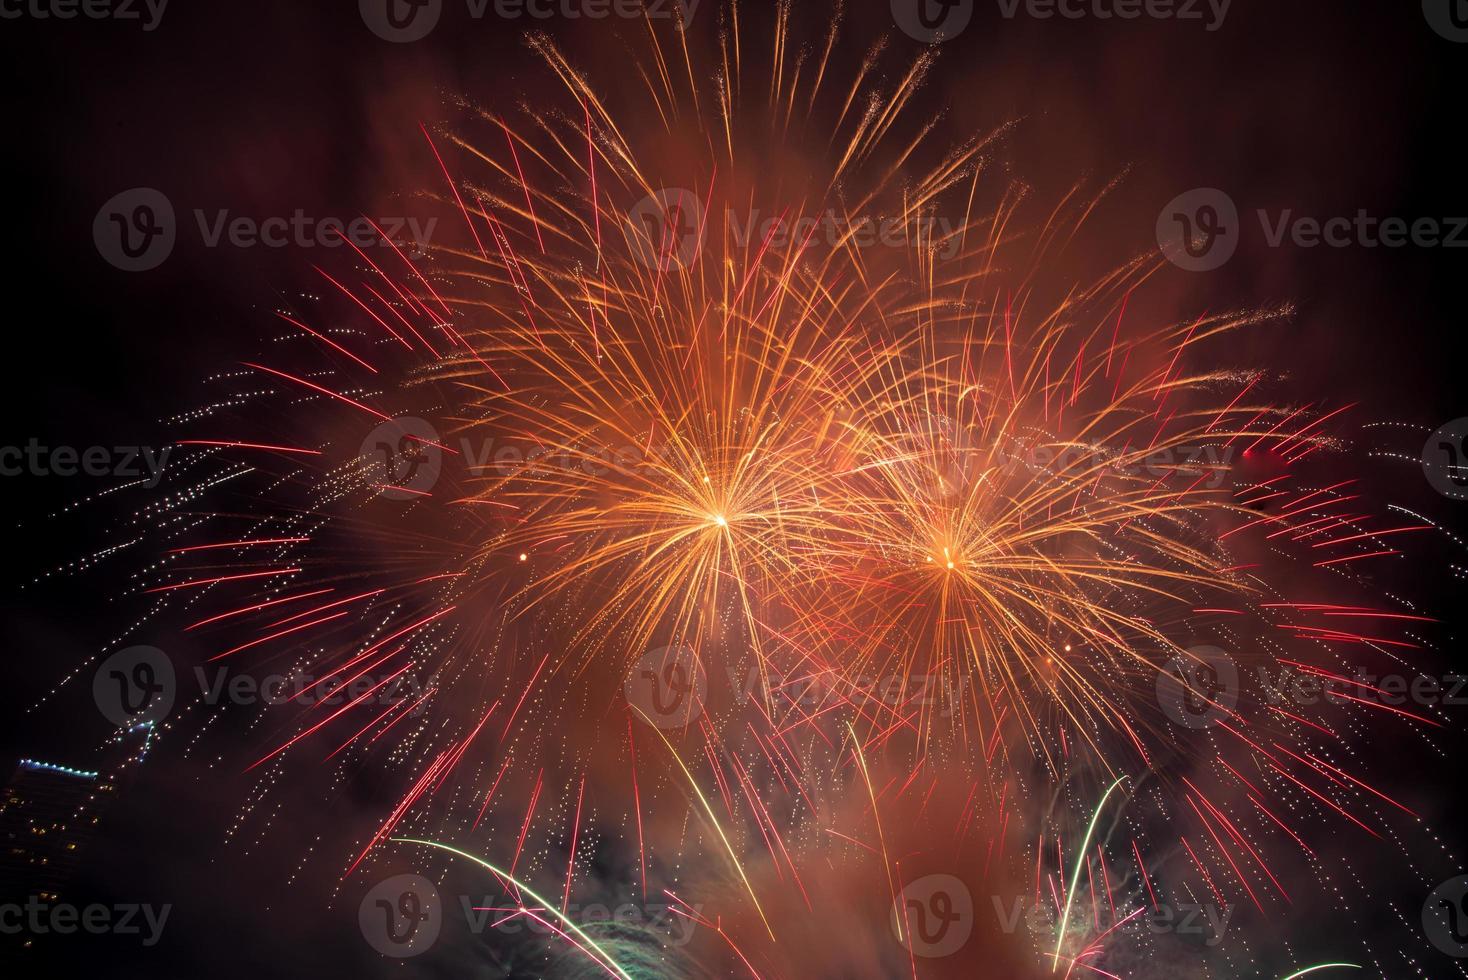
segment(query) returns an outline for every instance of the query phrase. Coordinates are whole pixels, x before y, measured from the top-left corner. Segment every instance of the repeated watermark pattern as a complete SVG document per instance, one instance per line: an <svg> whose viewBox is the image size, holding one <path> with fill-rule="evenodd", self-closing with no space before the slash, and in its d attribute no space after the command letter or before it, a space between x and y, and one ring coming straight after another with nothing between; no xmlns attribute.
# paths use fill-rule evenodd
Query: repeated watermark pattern
<svg viewBox="0 0 1468 980"><path fill-rule="evenodd" d="M124 271L135 272L147 271L159 267L171 254L177 241L177 223L172 203L161 191L146 187L136 187L121 192L108 199L98 210L93 223L93 238L99 253L107 262Z"/></svg>
<svg viewBox="0 0 1468 980"><path fill-rule="evenodd" d="M1377 673L1358 668L1349 676L1298 667L1288 663L1272 667L1264 663L1253 668L1255 684L1251 688L1265 705L1307 707L1325 704L1365 703L1390 708L1413 706L1424 708L1457 707L1468 705L1468 675L1452 673L1444 675ZM1174 723L1187 728L1204 729L1233 713L1241 694L1243 673L1234 658L1218 647L1195 646L1172 657L1156 676L1156 696L1161 709Z"/></svg>
<svg viewBox="0 0 1468 980"><path fill-rule="evenodd" d="M137 23L145 33L157 30L170 0L0 0L0 19L6 20L67 21L78 19L119 21L125 23Z"/></svg>
<svg viewBox="0 0 1468 980"><path fill-rule="evenodd" d="M1291 207L1274 211L1260 207L1253 212L1259 226L1259 241L1268 248L1292 247L1301 249L1326 248L1468 248L1468 217L1407 217L1374 215L1362 207L1351 215L1318 216L1301 214ZM1173 264L1190 272L1214 271L1227 263L1233 256L1251 222L1243 221L1234 199L1221 189L1204 187L1184 192L1167 203L1158 215L1155 238L1162 253Z"/></svg>
<svg viewBox="0 0 1468 980"><path fill-rule="evenodd" d="M697 924L693 918L667 903L652 902L644 904L628 902L614 906L595 902L587 903L569 902L560 913L581 928L608 923L654 930L663 935L666 946L676 948L686 945L693 937ZM558 926L554 926L547 910L529 906L507 906L501 900L497 905L494 897L461 895L458 900L469 932L478 936L489 930L507 936L527 934L550 938L557 935ZM703 904L688 906L696 915L701 913Z"/></svg>
<svg viewBox="0 0 1468 980"><path fill-rule="evenodd" d="M1233 0L995 0L1004 19L1013 20L1021 16L1038 20L1063 19L1067 20L1130 21L1146 19L1200 24L1206 32L1215 32L1222 28Z"/></svg>
<svg viewBox="0 0 1468 980"><path fill-rule="evenodd" d="M433 424L417 416L401 416L376 425L356 449L373 480L378 497L412 502L430 494L451 465L470 478L537 477L559 470L577 477L601 478L617 470L627 474L644 464L681 469L687 456L674 445L655 443L627 443L619 446L585 443L577 446L523 445L489 436L442 437ZM1190 480L1194 489L1216 489L1227 483L1237 448L1223 443L1168 446L1146 451L1096 444L1042 445L1012 439L937 460L943 469L944 485L950 493L993 470L996 457L1008 473L1023 468L1062 474L1083 474L1087 483L1098 476L1155 480L1171 477Z"/></svg>
<svg viewBox="0 0 1468 980"><path fill-rule="evenodd" d="M1206 32L1215 32L1222 28L1233 0L993 0L997 14L1004 20L1013 21L1021 18L1043 21L1057 20L1132 21L1147 19L1201 25ZM926 44L940 43L955 38L969 27L978 5L976 0L890 0L894 22L912 38Z"/></svg>
<svg viewBox="0 0 1468 980"><path fill-rule="evenodd" d="M1458 43L1468 43L1468 4L1461 0L1422 0L1423 12L1427 22L1435 32L1445 39Z"/></svg>
<svg viewBox="0 0 1468 980"><path fill-rule="evenodd" d="M927 44L940 43L958 36L968 27L972 19L976 4L975 0L891 0L891 10L894 21L904 32L914 39Z"/></svg>
<svg viewBox="0 0 1468 980"><path fill-rule="evenodd" d="M385 216L373 219L362 216L349 219L313 216L298 208L288 215L254 216L236 214L227 208L208 210L196 208L191 212L200 243L206 248L336 248L347 244L363 249L389 244L417 257L425 255L438 223L437 217ZM99 253L110 264L125 271L140 272L158 268L172 253L179 239L179 223L172 201L156 188L136 187L116 194L102 205L93 221L93 238Z"/></svg>
<svg viewBox="0 0 1468 980"><path fill-rule="evenodd" d="M543 444L523 445L486 436L444 439L430 422L418 417L402 416L379 424L365 437L357 451L377 480L377 495L390 499L413 500L429 495L445 471L446 455L471 478L535 476L559 470L597 478L618 470L629 472L640 464L654 459L673 466L677 457L670 446L628 443L618 447L605 445L553 446Z"/></svg>
<svg viewBox="0 0 1468 980"><path fill-rule="evenodd" d="M469 477L537 476L556 469L575 472L585 476L602 477L616 469L627 471L650 458L650 450L647 446L628 444L617 448L586 446L575 448L540 445L525 446L489 437L459 437L456 448L442 438L432 424L418 417L404 416L378 424L364 439L358 450L358 457L366 461L377 480L377 496L397 500L414 500L430 494L445 470L446 451Z"/></svg>
<svg viewBox="0 0 1468 980"><path fill-rule="evenodd" d="M1267 667L1258 667L1259 687L1268 703L1304 706L1347 701L1363 702L1389 707L1412 705L1423 707L1461 707L1468 704L1468 675L1448 674L1438 677L1426 675L1378 674L1359 669L1350 676L1325 675L1285 665L1271 675Z"/></svg>
<svg viewBox="0 0 1468 980"><path fill-rule="evenodd" d="M740 708L755 703L801 708L813 713L838 703L859 709L876 706L932 709L933 717L949 718L958 710L971 679L961 674L931 674L901 673L836 677L828 673L805 672L790 676L749 664L742 669L729 663L721 674L734 705ZM709 699L708 677L701 660L687 647L662 647L649 651L632 666L624 682L624 695L637 716L658 728L683 729L697 721L703 714Z"/></svg>
<svg viewBox="0 0 1468 980"><path fill-rule="evenodd" d="M281 706L331 706L366 703L388 706L407 698L413 699L416 705L406 713L416 717L426 708L426 694L437 688L437 676L431 676L423 683L411 672L396 672L384 677L367 674L353 675L350 679L334 673L319 677L307 672L267 675L260 677L217 668L211 672L197 665L192 672L201 692L201 701L213 707L221 704Z"/></svg>
<svg viewBox="0 0 1468 980"><path fill-rule="evenodd" d="M1203 937L1204 946L1218 946L1223 940L1236 907L1221 907L1212 903L1162 903L1146 906L1145 914L1131 915L1117 913L1120 919L1144 928L1154 935L1172 934ZM1051 938L1056 935L1062 914L1054 904L1021 897L1006 898L1000 895L991 895L991 901L1000 929L1006 934L1015 934L1022 924L1034 936Z"/></svg>
<svg viewBox="0 0 1468 980"><path fill-rule="evenodd" d="M1193 489L1215 489L1225 485L1237 448L1226 444L1187 445L1169 446L1142 453L1093 444L1077 445L1057 446L1040 445L1013 447L1019 451L1013 458L1031 467L1059 473L1091 472L1092 467L1105 460L1100 471L1102 475L1153 480L1174 476L1195 480Z"/></svg>
<svg viewBox="0 0 1468 980"><path fill-rule="evenodd" d="M477 22L490 17L511 22L521 21L635 19L678 20L685 28L689 26L702 0L463 0L465 16ZM446 8L446 0L359 0L359 12L364 23L373 34L386 41L397 43L411 43L428 37L440 23Z"/></svg>
<svg viewBox="0 0 1468 980"><path fill-rule="evenodd" d="M258 676L195 665L189 675L197 685L199 701L214 708L223 704L308 707L313 705L332 706L363 702L386 706L411 698L415 704L407 713L417 715L423 711L429 694L437 688L436 676L423 681L409 670L382 676L365 673L346 677L336 671L319 677L304 671ZM101 663L93 678L93 695L99 711L110 721L121 727L164 721L181 695L178 673L169 655L155 646L133 646L114 653Z"/></svg>
<svg viewBox="0 0 1468 980"><path fill-rule="evenodd" d="M756 208L745 212L724 210L723 225L737 248L803 249L817 243L829 248L928 248L944 259L955 257L961 245L961 224L943 216L848 216L830 208L815 214L793 217L767 214ZM663 188L642 199L629 209L622 225L630 252L642 265L660 272L687 268L695 260L711 233L704 204L693 191L683 188Z"/></svg>
<svg viewBox="0 0 1468 980"><path fill-rule="evenodd" d="M1468 875L1462 875L1444 882L1435 888L1425 900L1422 910L1423 929L1431 943L1443 953L1456 958L1468 958Z"/></svg>
<svg viewBox="0 0 1468 980"><path fill-rule="evenodd" d="M438 434L432 425L420 418L405 416L382 423L369 432L359 450L359 455L374 464L380 464L379 496L395 500L414 500L431 492L443 470L443 453Z"/></svg>
<svg viewBox="0 0 1468 980"><path fill-rule="evenodd" d="M0 934L29 936L86 934L137 937L143 947L153 947L159 942L173 908L171 904L128 903L75 905L48 901L36 895L31 895L22 903L14 902L0 904Z"/></svg>
<svg viewBox="0 0 1468 980"><path fill-rule="evenodd" d="M396 874L375 884L364 894L358 909L358 925L367 944L385 956L401 960L430 951L450 922L477 937L490 933L505 937L532 936L551 938L565 933L560 923L571 922L583 930L606 923L652 930L659 934L667 947L678 948L691 941L697 924L693 917L676 913L670 904L628 902L613 906L603 903L570 903L555 912L530 905L520 905L492 895L459 895L447 904L436 886L421 874ZM688 906L699 916L703 905ZM451 918L450 910L459 914Z"/></svg>
<svg viewBox="0 0 1468 980"><path fill-rule="evenodd" d="M364 896L359 906L358 919L363 938L379 953L392 958L406 958L420 954L433 946L443 927L444 907L437 888L425 877L415 874L403 874L378 882Z"/></svg>
<svg viewBox="0 0 1468 980"><path fill-rule="evenodd" d="M108 720L121 727L160 722L168 716L174 704L176 693L176 675L172 661L164 651L153 646L138 645L115 652L100 664L93 678L93 697L100 711Z"/></svg>
<svg viewBox="0 0 1468 980"><path fill-rule="evenodd" d="M1198 188L1179 195L1166 204L1159 214L1156 225L1156 238L1163 255L1175 265L1188 271L1201 272L1219 268L1231 258L1238 246L1240 235L1238 211L1232 199L1223 191L1213 188Z"/></svg>
<svg viewBox="0 0 1468 980"><path fill-rule="evenodd" d="M168 458L174 447L158 449L145 446L47 446L33 436L25 445L0 446L0 476L73 477L80 475L98 477L111 476L130 479L143 478L145 486L151 489L158 485Z"/></svg>
<svg viewBox="0 0 1468 980"><path fill-rule="evenodd" d="M1174 723L1185 728L1202 729L1231 714L1237 703L1240 691L1240 678L1237 665L1227 653L1218 647L1199 644L1173 656L1156 677L1156 694L1158 702L1164 713Z"/></svg>
<svg viewBox="0 0 1468 980"><path fill-rule="evenodd" d="M639 201L629 209L623 223L623 229L629 250L635 259L646 267L662 272L672 269L683 269L692 264L702 247L708 233L704 206L695 193L684 188L662 188Z"/></svg>
<svg viewBox="0 0 1468 980"><path fill-rule="evenodd" d="M1424 445L1421 458L1424 473L1432 487L1445 496L1459 500L1468 499L1468 458L1465 454L1465 442L1468 438L1468 418L1460 418L1443 425L1430 436Z"/></svg>
<svg viewBox="0 0 1468 980"><path fill-rule="evenodd" d="M969 941L975 924L975 912L972 894L962 880L950 874L935 874L922 877L906 885L893 902L889 917L891 928L899 940L914 955L926 958L940 958L954 955Z"/></svg>
<svg viewBox="0 0 1468 980"><path fill-rule="evenodd" d="M624 682L624 695L639 717L656 728L681 729L693 724L702 714L708 693L708 676L701 659L691 648L676 646L656 648L645 653L630 670Z"/></svg>

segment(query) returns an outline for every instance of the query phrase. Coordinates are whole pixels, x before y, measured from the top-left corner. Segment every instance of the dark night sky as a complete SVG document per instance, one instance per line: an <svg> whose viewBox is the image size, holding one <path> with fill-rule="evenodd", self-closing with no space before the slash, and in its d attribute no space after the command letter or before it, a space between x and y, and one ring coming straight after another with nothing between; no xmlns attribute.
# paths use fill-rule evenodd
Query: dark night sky
<svg viewBox="0 0 1468 980"><path fill-rule="evenodd" d="M534 98L534 58L521 42L522 23L468 19L461 0L451 0L438 31L417 44L387 44L366 29L353 2L173 0L154 32L133 22L0 19L5 132L3 269L8 383L0 389L0 445L157 443L161 418L199 403L203 377L254 350L273 297L299 289L320 249L205 247L191 213L340 216L391 212L395 198L432 178L417 125L445 118L444 97L463 92L489 106ZM1008 21L983 2L968 32L946 45L924 96L957 135L1023 119L1009 157L1042 194L1061 194L1078 175L1099 181L1127 172L1100 227L1127 251L1147 248L1157 210L1174 195L1197 185L1226 188L1243 210L1292 208L1301 215L1468 216L1461 137L1468 48L1436 36L1414 2L1349 4L1334 0L1236 0L1221 31L1169 22ZM1263 248L1257 224L1226 269L1180 281L1200 308L1296 304L1299 312L1287 329L1252 340L1251 359L1290 362L1301 400L1361 401L1363 417L1435 426L1468 413L1460 371L1468 346L1461 328L1468 249ZM109 964L113 976L273 975L274 950L286 942L303 948L300 974L337 975L369 965L352 934L321 936L270 914L286 900L259 894L273 878L236 857L218 864L218 842L248 781L220 776L239 767L171 766L146 772L110 824L86 881L101 894L125 893L180 905L177 941L153 953L78 942L63 955L75 964ZM3 606L7 679L0 697L0 774L24 753L65 760L87 752L104 728L84 697L24 711L128 617L93 579L79 590L21 585L100 542L91 525L42 517L60 502L101 489L99 480L0 478L7 524ZM105 199L135 185L160 188L180 212L180 242L160 269L130 274L107 265L94 247L91 221ZM615 78L623 27L553 20L539 24L605 79ZM892 26L885 0L861 0L848 14L847 35L919 49ZM819 3L800 0L795 17L819 25L829 14Z"/></svg>

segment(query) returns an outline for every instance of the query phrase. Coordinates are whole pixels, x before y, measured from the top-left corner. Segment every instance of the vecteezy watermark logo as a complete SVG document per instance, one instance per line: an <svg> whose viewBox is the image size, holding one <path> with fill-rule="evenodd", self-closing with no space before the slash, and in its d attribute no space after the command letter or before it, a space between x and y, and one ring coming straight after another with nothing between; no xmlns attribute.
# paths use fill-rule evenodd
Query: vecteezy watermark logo
<svg viewBox="0 0 1468 980"><path fill-rule="evenodd" d="M360 904L358 920L363 936L372 947L384 955L395 958L411 957L426 951L436 942L443 923L443 906L438 892L432 882L420 875L404 874L385 879L369 890Z"/></svg>
<svg viewBox="0 0 1468 980"><path fill-rule="evenodd" d="M1148 19L1186 21L1206 21L1204 29L1211 33L1222 28L1232 0L996 0L1000 16L1007 20L1014 20L1021 16L1037 20L1063 19L1128 20ZM891 0L893 19L906 34L923 43L939 43L954 37L968 26L974 12L975 0Z"/></svg>
<svg viewBox="0 0 1468 980"><path fill-rule="evenodd" d="M1103 444L1070 443L1056 444L1037 443L1031 444L1015 441L1010 457L1011 461L1032 468L1061 473L1091 472L1095 469L1112 476L1152 481L1175 477L1201 480L1196 485L1215 490L1226 482L1235 453L1235 447L1221 443L1169 446L1151 452L1132 450L1120 452Z"/></svg>
<svg viewBox="0 0 1468 980"><path fill-rule="evenodd" d="M954 38L967 27L974 13L975 0L891 0L892 15L897 25L911 37L923 43L939 43Z"/></svg>
<svg viewBox="0 0 1468 980"><path fill-rule="evenodd" d="M1422 453L1422 464L1425 475L1432 486L1444 495L1456 499L1468 499L1468 457L1465 453L1465 445L1468 441L1468 418L1460 418L1444 425L1434 432L1425 443Z"/></svg>
<svg viewBox="0 0 1468 980"><path fill-rule="evenodd" d="M1447 40L1459 43L1468 42L1468 0L1423 0L1422 5L1425 18L1434 31Z"/></svg>
<svg viewBox="0 0 1468 980"><path fill-rule="evenodd" d="M0 476L18 476L26 474L39 477L53 476L72 477L82 474L97 477L143 478L143 485L150 489L158 486L173 446L158 451L146 446L92 446L79 448L74 446L46 446L33 436L25 446L0 446Z"/></svg>
<svg viewBox="0 0 1468 980"><path fill-rule="evenodd" d="M974 924L974 908L971 894L965 884L954 875L940 874L926 876L909 883L896 898L891 908L890 921L894 934L915 955L927 958L939 958L951 955L968 943Z"/></svg>
<svg viewBox="0 0 1468 980"><path fill-rule="evenodd" d="M817 714L838 703L860 710L868 705L883 706L891 710L921 707L934 717L950 718L962 708L965 689L973 682L966 674L954 671L935 674L900 672L874 675L860 674L838 678L831 673L803 671L788 675L749 663L742 671L736 664L727 664L725 673L736 704L743 706L752 703L801 708L803 714Z"/></svg>
<svg viewBox="0 0 1468 980"><path fill-rule="evenodd" d="M158 28L169 0L0 0L0 19L13 20L24 18L40 20L70 20L79 16L96 20L141 21L143 32L150 32Z"/></svg>
<svg viewBox="0 0 1468 980"><path fill-rule="evenodd" d="M624 232L629 247L636 259L648 268L661 272L671 268L684 269L692 263L702 246L706 231L704 208L697 196L690 190L679 188L663 188L641 200L629 210L624 223Z"/></svg>
<svg viewBox="0 0 1468 980"><path fill-rule="evenodd" d="M674 729L687 727L701 715L707 694L707 674L701 660L691 648L680 646L658 648L647 652L635 664L624 682L624 695L643 720L657 728Z"/></svg>
<svg viewBox="0 0 1468 980"><path fill-rule="evenodd" d="M1358 669L1350 676L1341 676L1286 664L1273 674L1262 664L1257 667L1259 693L1270 704L1308 706L1348 701L1394 707L1409 704L1425 707L1468 707L1468 675L1450 674L1434 677L1423 674L1393 674L1379 675Z"/></svg>
<svg viewBox="0 0 1468 980"><path fill-rule="evenodd" d="M1456 877L1439 885L1428 897L1423 906L1422 915L1423 928L1432 944L1447 955L1457 958L1468 958L1468 875Z"/></svg>
<svg viewBox="0 0 1468 980"><path fill-rule="evenodd" d="M1070 20L1091 18L1098 20L1135 20L1145 18L1158 20L1207 21L1203 29L1208 32L1215 32L1223 26L1232 0L998 0L1002 16L1010 21L1022 12L1029 18L1045 20L1057 17Z"/></svg>
<svg viewBox="0 0 1468 980"><path fill-rule="evenodd" d="M962 223L934 214L883 216L843 213L834 208L804 215L766 214L754 208L742 213L730 208L722 212L724 227L738 248L746 248L802 251L816 243L831 249L886 247L923 250L946 260L955 257L962 247ZM693 262L706 240L709 221L704 204L689 190L667 187L642 199L628 211L623 228L631 253L639 263L658 272L685 268Z"/></svg>
<svg viewBox="0 0 1468 980"><path fill-rule="evenodd" d="M408 251L412 257L425 256L438 223L438 217L389 216L345 218L309 215L300 207L290 213L259 217L233 213L228 207L209 211L196 207L191 211L202 245L207 248L338 248L351 245L359 250L387 246ZM146 271L163 264L176 244L179 231L173 206L165 195L152 188L135 188L112 197L94 218L94 239L100 254L111 264L126 271Z"/></svg>
<svg viewBox="0 0 1468 980"><path fill-rule="evenodd" d="M962 240L959 227L949 218L927 215L894 217L847 216L830 207L822 213L789 218L785 215L764 217L756 208L743 217L732 210L725 211L725 220L734 242L741 249L751 247L783 250L792 246L803 249L819 236L825 245L833 249L848 247L869 248L879 246L933 250L940 258L951 259L959 252Z"/></svg>
<svg viewBox="0 0 1468 980"><path fill-rule="evenodd" d="M554 18L600 20L608 18L660 20L677 17L687 29L701 0L465 0L467 15L476 21L484 19L491 10L497 18L514 21L526 17L543 21ZM363 21L374 34L387 41L402 43L420 40L428 35L437 24L443 11L443 0L359 0L359 8Z"/></svg>
<svg viewBox="0 0 1468 980"><path fill-rule="evenodd" d="M160 649L149 646L134 646L114 653L99 666L93 681L93 693L96 704L104 716L118 726L130 726L145 723L156 723L167 717L175 701L176 687L174 667L168 656Z"/></svg>
<svg viewBox="0 0 1468 980"><path fill-rule="evenodd" d="M1236 664L1226 652L1214 646L1194 646L1173 657L1157 675L1156 693L1160 707L1173 722L1184 727L1201 729L1232 713L1239 696L1239 674Z"/></svg>
<svg viewBox="0 0 1468 980"><path fill-rule="evenodd" d="M626 903L613 907L599 903L581 904L573 902L562 909L562 915L582 928L593 928L608 923L657 934L665 947L679 948L685 946L692 938L698 922L668 903ZM479 896L459 895L459 901L469 933L478 936L491 929L498 933L511 936L525 934L552 937L560 930L551 921L547 910L498 900L492 895ZM691 909L701 916L703 904L694 904Z"/></svg>
<svg viewBox="0 0 1468 980"><path fill-rule="evenodd" d="M217 668L211 677L204 667L196 665L193 669L203 703L214 706L226 703L241 705L262 704L269 707L322 705L328 707L366 701L387 707L408 699L414 704L406 713L417 718L426 708L428 698L439 688L436 674L421 682L413 672L397 672L382 678L369 673L348 677L338 670L319 678L311 673L271 674L261 677L245 674L233 674L224 668Z"/></svg>
<svg viewBox="0 0 1468 980"><path fill-rule="evenodd" d="M336 217L313 217L298 207L290 217L278 215L260 219L245 215L231 215L230 209L217 209L212 216L197 207L193 213L203 244L211 249L226 244L238 248L268 247L333 248L348 244L364 249L390 243L401 248L411 247L413 256L426 255L428 245L438 222L436 216L421 222L417 217L380 216L376 221L362 216L349 221ZM406 226L408 237L402 236Z"/></svg>
<svg viewBox="0 0 1468 980"><path fill-rule="evenodd" d="M1220 907L1213 904L1181 903L1177 905L1165 904L1147 906L1147 915L1127 918L1128 928L1134 932L1143 927L1154 935L1171 934L1201 937L1205 946L1215 947L1223 941L1231 918L1237 906ZM991 899L1000 929L1006 934L1016 933L1022 924L1036 937L1055 937L1061 914L1053 903L1044 901L1028 901L1023 897L1015 897L1006 901L1001 895L992 895Z"/></svg>
<svg viewBox="0 0 1468 980"><path fill-rule="evenodd" d="M442 12L443 0L359 0L359 11L366 26L379 37L390 42L405 43L420 40L428 35L437 24Z"/></svg>
<svg viewBox="0 0 1468 980"><path fill-rule="evenodd" d="M1352 217L1340 215L1323 219L1309 216L1297 216L1293 209L1285 209L1273 217L1266 209L1258 209L1257 213L1266 244L1273 249L1286 244L1305 249L1319 247L1344 248L1356 246L1367 248L1387 247L1452 248L1468 248L1468 217L1437 218L1420 217L1410 221L1400 217L1377 217L1360 208Z"/></svg>
<svg viewBox="0 0 1468 980"><path fill-rule="evenodd" d="M123 271L146 271L157 267L171 255L177 236L177 229L173 205L163 193L153 188L138 187L118 193L101 206L94 220L93 233L96 247L106 261Z"/></svg>
<svg viewBox="0 0 1468 980"><path fill-rule="evenodd" d="M1223 191L1213 188L1198 188L1176 196L1161 210L1156 223L1156 240L1164 256L1175 265L1188 271L1201 272L1219 268L1232 257L1240 239L1239 215L1232 199Z"/></svg>
<svg viewBox="0 0 1468 980"><path fill-rule="evenodd" d="M367 459L377 478L380 496L395 500L413 500L429 494L442 472L442 453L436 430L422 418L405 416L381 424L369 433L360 448L359 455Z"/></svg>
<svg viewBox="0 0 1468 980"><path fill-rule="evenodd" d="M1264 247L1326 248L1468 248L1468 217L1406 217L1372 215L1363 207L1354 214L1317 217L1286 208L1277 211L1261 208L1255 210ZM1208 271L1220 267L1232 257L1245 227L1240 223L1238 209L1228 194L1213 188L1199 188L1178 196L1160 212L1157 224L1157 241L1166 259L1188 271Z"/></svg>
<svg viewBox="0 0 1468 980"><path fill-rule="evenodd" d="M141 943L144 947L153 947L158 943L172 909L171 903L156 907L150 904L121 903L113 905L93 904L81 907L66 903L51 904L32 894L24 904L12 903L0 904L0 934L24 934L35 936L50 934L67 935L80 931L94 935L107 934L126 936L142 936Z"/></svg>

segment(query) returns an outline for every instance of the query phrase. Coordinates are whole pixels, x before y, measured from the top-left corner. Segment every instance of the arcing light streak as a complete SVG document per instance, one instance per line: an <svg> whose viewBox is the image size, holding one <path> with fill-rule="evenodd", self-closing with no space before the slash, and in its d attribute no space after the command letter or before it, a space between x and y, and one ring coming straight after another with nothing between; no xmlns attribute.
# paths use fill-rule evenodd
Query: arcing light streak
<svg viewBox="0 0 1468 980"><path fill-rule="evenodd" d="M527 894L554 916L568 929L579 937L605 961L624 980L635 980L608 953L569 918L555 908L553 904L540 896L526 884L481 858L447 844L428 840L404 837L390 839L395 842L418 844L443 850L471 861L485 868L502 880L510 882L515 888Z"/></svg>

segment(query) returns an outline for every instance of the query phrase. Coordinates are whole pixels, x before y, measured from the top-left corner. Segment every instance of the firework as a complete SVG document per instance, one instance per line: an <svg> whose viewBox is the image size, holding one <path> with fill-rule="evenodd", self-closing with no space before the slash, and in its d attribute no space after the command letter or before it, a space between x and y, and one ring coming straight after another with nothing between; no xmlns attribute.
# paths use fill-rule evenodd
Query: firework
<svg viewBox="0 0 1468 980"><path fill-rule="evenodd" d="M244 835L304 756L330 764L334 788L386 771L396 797L334 838L334 888L409 857L446 871L462 858L487 872L517 916L531 916L585 963L627 978L609 935L567 915L573 896L663 898L701 931L679 958L717 975L969 975L977 961L1020 975L1186 971L1193 975L1260 975L1267 961L1250 943L1183 944L1142 924L1190 902L1250 919L1263 947L1302 876L1328 889L1349 864L1314 849L1335 833L1409 854L1414 810L1346 757L1367 725L1441 726L1441 720L1354 694L1345 655L1409 656L1430 618L1358 577L1431 523L1379 518L1336 470L1347 407L1280 403L1280 371L1219 363L1220 342L1289 312L1173 313L1149 298L1160 257L1122 257L1080 282L1068 252L1109 187L1041 208L994 164L1009 128L938 149L939 121L915 117L931 53L894 68L879 45L853 67L837 56L840 21L807 48L792 37L784 4L765 25L729 5L714 40L651 24L631 68L637 121L543 37L531 40L562 93L548 110L457 104L462 125L421 131L438 205L456 215L463 240L416 257L394 246L321 273L321 300L278 311L290 356L251 359L225 377L222 407L187 419L185 490L148 518L171 545L139 585L172 620L218 644L213 659L305 677L291 722L266 731L249 768L261 780L230 836ZM1341 684L1317 711L1273 704L1256 670L1282 667ZM993 927L984 895L1037 912L1040 928ZM849 950L831 950L826 924L851 916L864 924ZM191 502L205 492L245 502L198 517ZM948 928L966 914L966 940L948 950Z"/></svg>

